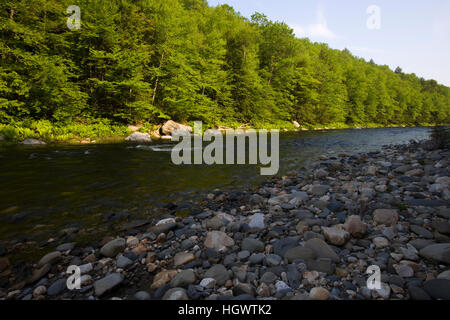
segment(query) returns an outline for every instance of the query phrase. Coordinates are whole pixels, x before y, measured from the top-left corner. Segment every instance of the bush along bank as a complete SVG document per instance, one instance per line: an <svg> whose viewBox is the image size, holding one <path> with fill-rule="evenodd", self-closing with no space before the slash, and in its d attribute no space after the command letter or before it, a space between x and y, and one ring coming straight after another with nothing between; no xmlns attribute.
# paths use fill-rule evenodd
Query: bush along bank
<svg viewBox="0 0 450 320"><path fill-rule="evenodd" d="M290 172L284 176L271 178L252 190L213 191L200 202L202 210L187 217L176 216L176 208L167 208L167 212L155 221L136 221L131 223L129 229L102 239L87 247L64 242L34 263L10 265L7 249L0 263L2 273L7 274L1 286L0 296L6 299L178 299L296 299L300 300L383 299L450 299L450 223L450 194L449 149L427 150L429 143L398 146L387 146L377 152L318 158L313 166ZM68 290L66 269L72 265L79 266L81 274L81 290ZM368 266L379 266L381 273L381 289L367 289Z"/></svg>
<svg viewBox="0 0 450 320"><path fill-rule="evenodd" d="M106 119L100 119L88 123L56 124L46 120L17 122L10 124L0 124L0 144L7 145L14 145L18 143L26 145L65 144L84 144L130 142L148 143L154 140L162 140L171 141L171 136L175 129L181 129L192 133L193 122L182 124L170 120L160 124L155 124L147 123L135 125L114 124ZM272 129L277 129L283 132L296 131L325 130L350 129L376 128L387 127L407 127L407 125L384 125L375 123L363 125L351 125L340 123L333 123L325 125L320 125L300 124L295 121L293 122L265 123L256 123L255 125L235 123L222 124L218 125L205 125L204 130L211 128L220 130L224 132L228 129L248 129L252 128L269 130ZM431 124L423 124L423 126L434 126Z"/></svg>

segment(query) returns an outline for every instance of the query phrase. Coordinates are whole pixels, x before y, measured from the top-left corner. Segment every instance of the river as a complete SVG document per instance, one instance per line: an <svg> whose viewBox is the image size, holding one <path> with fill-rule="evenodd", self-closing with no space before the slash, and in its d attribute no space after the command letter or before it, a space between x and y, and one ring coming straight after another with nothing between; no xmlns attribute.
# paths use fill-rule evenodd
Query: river
<svg viewBox="0 0 450 320"><path fill-rule="evenodd" d="M158 143L145 147L122 143L116 144L93 145L13 146L0 148L0 242L4 245L19 240L47 241L63 229L73 227L86 229L90 238L106 234L118 226L134 219L145 218L154 215L155 209L173 202L181 208L189 209L191 201L216 189L234 188L238 190L256 185L267 177L260 176L259 166L249 165L185 165L177 166L172 163L170 153L171 145ZM377 129L289 132L280 134L280 173L307 165L319 155L365 152L379 150L383 145L407 143L412 139L420 140L429 137L429 128L381 128Z"/></svg>

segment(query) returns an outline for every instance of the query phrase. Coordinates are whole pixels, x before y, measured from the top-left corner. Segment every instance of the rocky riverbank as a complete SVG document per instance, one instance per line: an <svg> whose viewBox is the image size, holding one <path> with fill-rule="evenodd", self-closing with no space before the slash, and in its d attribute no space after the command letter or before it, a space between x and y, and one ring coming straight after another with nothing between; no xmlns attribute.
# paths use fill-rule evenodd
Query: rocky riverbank
<svg viewBox="0 0 450 320"><path fill-rule="evenodd" d="M385 299L450 299L450 190L449 149L428 151L422 143L404 146L388 146L378 152L318 158L313 167L291 172L282 177L273 177L252 190L231 192L215 191L201 201L202 212L186 217L177 217L175 208L157 221L137 221L126 231L101 240L88 247L81 247L73 243L63 243L32 265L23 263L10 264L6 250L0 253L1 299L142 299L296 299L300 300ZM78 265L81 273L81 290L67 290L67 267ZM374 265L381 269L381 290L367 289L367 268Z"/></svg>

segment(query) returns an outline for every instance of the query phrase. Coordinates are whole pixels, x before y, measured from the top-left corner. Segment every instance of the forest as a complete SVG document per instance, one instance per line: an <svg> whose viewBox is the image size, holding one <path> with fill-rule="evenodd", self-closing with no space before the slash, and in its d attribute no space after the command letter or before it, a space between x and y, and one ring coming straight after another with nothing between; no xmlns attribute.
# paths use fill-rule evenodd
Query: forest
<svg viewBox="0 0 450 320"><path fill-rule="evenodd" d="M209 126L225 125L235 127L243 124L259 128L266 127L289 128L295 120L303 126L341 126L450 124L450 88L415 75L403 73L399 66L396 70L354 56L347 50L334 50L324 43L313 43L308 38L298 39L287 23L270 21L263 13L255 13L249 20L227 5L210 7L206 0L78 0L76 4L81 8L81 29L67 28L68 8L74 0L2 0L0 6L0 128L5 134L12 128L27 128L33 132L54 126L67 129L83 125L119 126L130 124L159 124L169 119L185 123L199 119Z"/></svg>

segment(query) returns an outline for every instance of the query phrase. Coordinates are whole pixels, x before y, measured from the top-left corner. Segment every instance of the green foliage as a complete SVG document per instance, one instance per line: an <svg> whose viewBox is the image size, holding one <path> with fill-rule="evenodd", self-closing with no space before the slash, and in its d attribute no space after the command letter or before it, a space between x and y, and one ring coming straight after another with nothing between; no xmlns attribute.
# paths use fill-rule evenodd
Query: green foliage
<svg viewBox="0 0 450 320"><path fill-rule="evenodd" d="M69 30L66 25L68 15L65 9L73 3L68 0L10 0L0 3L0 122L6 138L37 136L52 140L67 140L77 137L97 137L126 134L125 124L132 123L158 124L167 119L184 122L199 120L210 126L221 125L236 127L246 124L256 127L293 129L292 121L296 120L304 127L339 127L404 124L413 125L434 123L445 124L450 123L450 89L434 81L403 73L400 67L395 70L352 56L348 50L332 50L325 44L313 43L306 39L298 39L286 23L269 21L263 14L255 13L250 21L239 15L228 4L210 8L205 0L81 0L76 3L81 9L81 30ZM140 130L153 129L149 124Z"/></svg>

